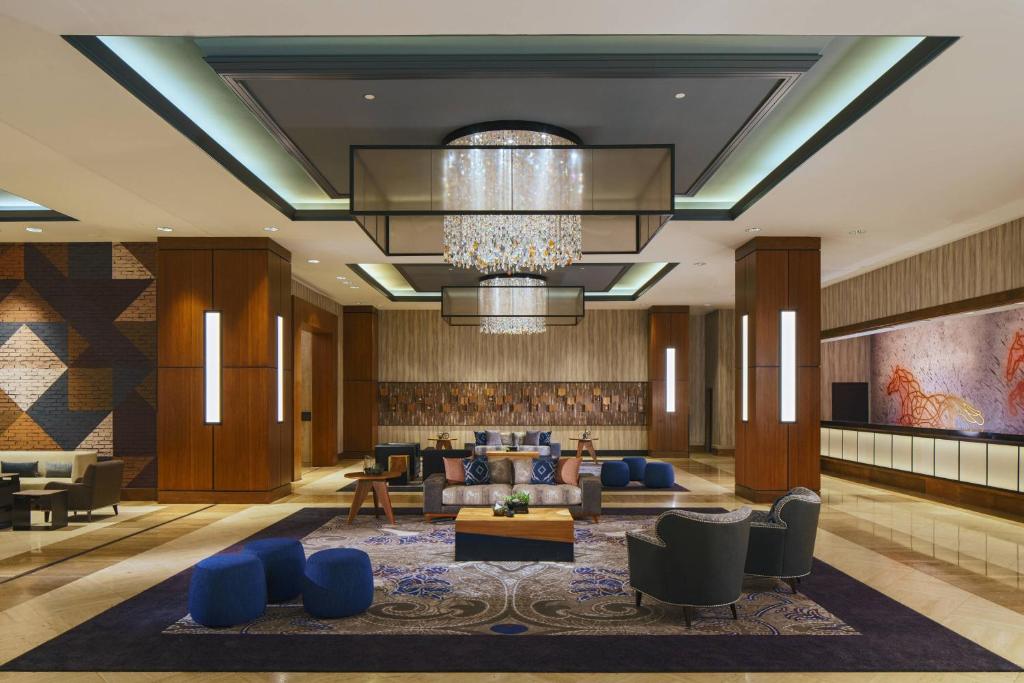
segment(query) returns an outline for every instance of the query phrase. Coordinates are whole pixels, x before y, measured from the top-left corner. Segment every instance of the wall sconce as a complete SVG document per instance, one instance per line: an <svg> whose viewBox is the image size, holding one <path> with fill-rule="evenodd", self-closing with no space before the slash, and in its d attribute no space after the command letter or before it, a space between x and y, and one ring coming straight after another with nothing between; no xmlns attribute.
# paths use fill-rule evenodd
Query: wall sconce
<svg viewBox="0 0 1024 683"><path fill-rule="evenodd" d="M204 311L204 414L205 424L219 424L221 420L221 313L217 311Z"/></svg>
<svg viewBox="0 0 1024 683"><path fill-rule="evenodd" d="M666 402L666 412L671 413L675 413L676 401L675 392L676 370L676 349L671 347L665 348L666 356L665 360L666 388L666 392L665 396Z"/></svg>
<svg viewBox="0 0 1024 683"><path fill-rule="evenodd" d="M790 423L796 422L796 310L782 310L780 314L780 421Z"/></svg>
<svg viewBox="0 0 1024 683"><path fill-rule="evenodd" d="M283 343L284 339L283 316L277 314L276 319L276 334L277 366L276 370L277 380L277 422L281 424L284 420L284 356Z"/></svg>
<svg viewBox="0 0 1024 683"><path fill-rule="evenodd" d="M748 406L749 379L748 376L749 354L749 319L747 314L741 315L741 420L746 423L749 419Z"/></svg>

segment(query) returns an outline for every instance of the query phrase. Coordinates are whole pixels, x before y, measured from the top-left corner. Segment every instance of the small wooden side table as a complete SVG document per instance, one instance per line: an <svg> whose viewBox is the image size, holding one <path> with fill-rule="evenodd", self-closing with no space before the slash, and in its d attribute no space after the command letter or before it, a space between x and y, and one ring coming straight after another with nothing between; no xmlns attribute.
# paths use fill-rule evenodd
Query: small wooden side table
<svg viewBox="0 0 1024 683"><path fill-rule="evenodd" d="M453 439L428 438L428 441L436 443L435 448L438 450L453 450Z"/></svg>
<svg viewBox="0 0 1024 683"><path fill-rule="evenodd" d="M594 444L599 439L595 438L591 439L571 438L572 441L577 441L577 447L576 454L577 458L582 458L584 453L587 452L591 455L593 462L597 463L598 461Z"/></svg>
<svg viewBox="0 0 1024 683"><path fill-rule="evenodd" d="M396 470L374 475L357 472L346 473L344 477L357 480L357 486L350 509L348 520L350 524L354 522L368 493L372 493L375 517L379 515L379 509L383 508L386 517L391 524L395 523L393 510L387 486L388 480L400 477L404 473L400 470Z"/></svg>
<svg viewBox="0 0 1024 683"><path fill-rule="evenodd" d="M49 526L50 530L66 527L68 523L68 491L64 489L36 489L16 492L12 494L13 500L13 531L32 531L31 512L33 508L48 511L50 520Z"/></svg>

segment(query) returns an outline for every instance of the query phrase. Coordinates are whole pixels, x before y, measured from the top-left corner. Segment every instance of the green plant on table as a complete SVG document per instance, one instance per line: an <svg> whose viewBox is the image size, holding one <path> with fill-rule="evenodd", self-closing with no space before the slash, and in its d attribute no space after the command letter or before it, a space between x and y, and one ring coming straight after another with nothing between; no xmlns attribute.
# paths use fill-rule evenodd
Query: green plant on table
<svg viewBox="0 0 1024 683"><path fill-rule="evenodd" d="M515 504L524 506L528 506L530 501L530 494L524 491L522 492L515 492L505 498L506 504Z"/></svg>

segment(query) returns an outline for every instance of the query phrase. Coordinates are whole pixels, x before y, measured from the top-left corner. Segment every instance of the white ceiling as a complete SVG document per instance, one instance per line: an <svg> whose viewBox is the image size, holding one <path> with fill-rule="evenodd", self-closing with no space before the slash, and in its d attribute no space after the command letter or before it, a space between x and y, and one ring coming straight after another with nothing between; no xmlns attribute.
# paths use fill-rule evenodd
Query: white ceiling
<svg viewBox="0 0 1024 683"><path fill-rule="evenodd" d="M636 33L849 35L897 34L962 36L960 40L828 145L734 222L672 222L640 255L622 260L674 260L681 264L633 307L666 304L732 306L734 249L751 236L744 229L757 225L761 235L820 235L823 239L823 276L826 284L1024 215L1024 93L1019 70L1024 61L1024 2L1009 0L861 0L844 3L812 3L805 0L648 0L642 3L605 0L522 0L504 7L474 0L339 2L334 0L202 0L0 0L0 187L79 219L78 223L47 223L41 236L24 232L25 223L0 223L0 241L151 240L158 225L174 226L174 235L265 235L264 225L280 227L274 238L293 251L293 273L343 303L389 304L366 286L351 290L335 279L346 263L384 260L354 222L289 222L59 37L63 34L220 35Z"/></svg>

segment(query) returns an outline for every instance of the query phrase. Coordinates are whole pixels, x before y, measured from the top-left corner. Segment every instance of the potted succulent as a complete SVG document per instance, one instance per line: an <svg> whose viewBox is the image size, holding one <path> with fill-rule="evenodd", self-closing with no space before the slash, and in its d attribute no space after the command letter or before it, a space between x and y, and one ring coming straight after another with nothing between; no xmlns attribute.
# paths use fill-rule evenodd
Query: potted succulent
<svg viewBox="0 0 1024 683"><path fill-rule="evenodd" d="M517 513L527 514L529 510L530 495L526 492L516 492L505 498L505 505L511 510Z"/></svg>

